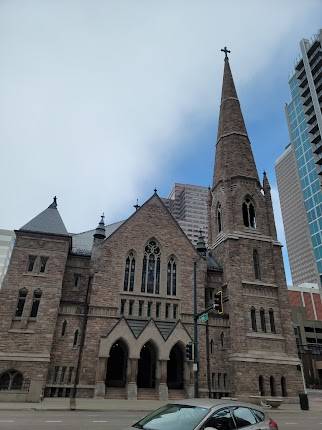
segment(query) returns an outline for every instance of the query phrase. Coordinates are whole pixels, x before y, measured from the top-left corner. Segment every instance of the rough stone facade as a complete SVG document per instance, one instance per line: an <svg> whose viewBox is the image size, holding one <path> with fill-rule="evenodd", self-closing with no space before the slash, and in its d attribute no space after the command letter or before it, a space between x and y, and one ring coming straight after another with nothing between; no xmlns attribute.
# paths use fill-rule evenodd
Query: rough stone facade
<svg viewBox="0 0 322 430"><path fill-rule="evenodd" d="M70 396L75 388L78 397L157 398L164 399L194 396L195 375L192 362L186 356L186 346L193 341L193 300L194 270L196 266L196 291L197 311L201 312L213 303L215 293L222 289L225 301L223 316L210 313L208 323L199 323L199 395L218 397L224 395L247 397L251 395L282 395L293 399L302 389L300 372L291 320L280 245L277 240L269 186L267 178L260 184L230 71L229 64L226 59L216 159L215 182L209 193L209 249L206 254L193 246L156 193L108 237L104 237L104 225L102 221L95 233L90 253L79 255L73 251L73 236L68 234L58 213L56 202L16 233L17 239L4 285L0 292L0 400L9 399L38 401L41 396Z"/></svg>

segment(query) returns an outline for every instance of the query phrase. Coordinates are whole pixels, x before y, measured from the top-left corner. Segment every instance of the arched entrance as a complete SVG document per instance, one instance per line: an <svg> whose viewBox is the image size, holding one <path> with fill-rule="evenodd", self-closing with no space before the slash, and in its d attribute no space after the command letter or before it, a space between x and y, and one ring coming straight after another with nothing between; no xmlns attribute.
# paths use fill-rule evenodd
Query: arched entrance
<svg viewBox="0 0 322 430"><path fill-rule="evenodd" d="M111 387L125 387L126 383L127 368L128 356L128 349L126 344L121 340L117 340L112 346L110 350L110 354L108 359L106 377L106 386Z"/></svg>
<svg viewBox="0 0 322 430"><path fill-rule="evenodd" d="M182 349L179 344L175 344L171 350L170 353L169 359L167 363L167 384L169 389L183 389L184 385L184 358Z"/></svg>
<svg viewBox="0 0 322 430"><path fill-rule="evenodd" d="M137 384L138 388L155 388L156 360L156 351L154 345L149 340L142 348L140 354L140 358L138 362Z"/></svg>

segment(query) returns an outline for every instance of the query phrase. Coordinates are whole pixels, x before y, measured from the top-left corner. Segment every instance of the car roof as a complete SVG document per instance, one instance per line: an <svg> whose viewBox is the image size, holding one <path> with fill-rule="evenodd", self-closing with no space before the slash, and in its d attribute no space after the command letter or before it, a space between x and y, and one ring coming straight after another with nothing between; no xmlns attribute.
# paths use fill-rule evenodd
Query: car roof
<svg viewBox="0 0 322 430"><path fill-rule="evenodd" d="M211 408L234 406L242 406L255 409L265 413L260 407L254 404L246 403L232 400L220 399L196 398L188 399L168 402L168 404L180 404L184 405L201 407L210 409Z"/></svg>

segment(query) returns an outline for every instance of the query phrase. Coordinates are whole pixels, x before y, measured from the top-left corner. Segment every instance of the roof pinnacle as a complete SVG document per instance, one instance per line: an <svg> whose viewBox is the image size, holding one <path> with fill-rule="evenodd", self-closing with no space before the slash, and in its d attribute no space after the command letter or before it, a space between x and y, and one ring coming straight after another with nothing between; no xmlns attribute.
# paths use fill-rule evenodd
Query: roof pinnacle
<svg viewBox="0 0 322 430"><path fill-rule="evenodd" d="M231 51L227 49L226 45L223 49L220 50L225 53L225 61L227 59L228 61L228 55L226 54L231 53Z"/></svg>
<svg viewBox="0 0 322 430"><path fill-rule="evenodd" d="M53 198L53 202L47 207L50 208L57 209L57 198L55 195Z"/></svg>

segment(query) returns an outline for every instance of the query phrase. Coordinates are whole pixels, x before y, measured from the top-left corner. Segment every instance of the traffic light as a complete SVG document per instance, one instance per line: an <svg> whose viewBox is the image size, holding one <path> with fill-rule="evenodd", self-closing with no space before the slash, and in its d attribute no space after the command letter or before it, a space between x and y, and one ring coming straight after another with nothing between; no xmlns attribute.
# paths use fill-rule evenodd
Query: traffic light
<svg viewBox="0 0 322 430"><path fill-rule="evenodd" d="M188 360L192 360L192 343L188 343L190 344L186 344L186 350L185 348L186 355L186 359Z"/></svg>
<svg viewBox="0 0 322 430"><path fill-rule="evenodd" d="M213 309L219 314L223 314L223 302L222 291L218 291L215 295L214 298Z"/></svg>

